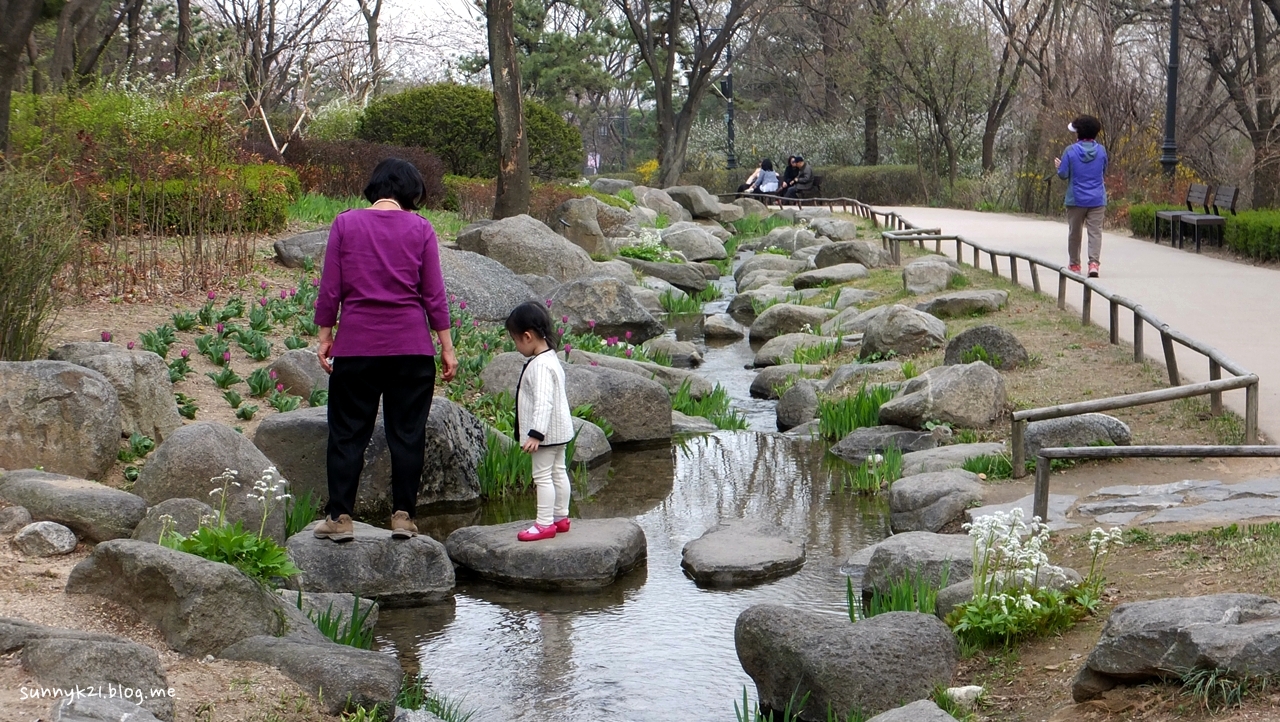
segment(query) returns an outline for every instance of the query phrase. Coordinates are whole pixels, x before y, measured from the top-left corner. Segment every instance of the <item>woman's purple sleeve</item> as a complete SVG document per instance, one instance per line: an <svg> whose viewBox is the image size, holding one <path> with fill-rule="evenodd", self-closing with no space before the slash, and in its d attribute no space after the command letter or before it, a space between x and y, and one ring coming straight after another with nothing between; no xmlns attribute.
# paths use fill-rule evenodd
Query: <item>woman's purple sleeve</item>
<svg viewBox="0 0 1280 722"><path fill-rule="evenodd" d="M442 331L450 329L451 323L448 304L446 298L446 291L441 267L437 237L431 224L427 221L426 241L422 255L421 284L422 301L431 330Z"/></svg>
<svg viewBox="0 0 1280 722"><path fill-rule="evenodd" d="M341 301L342 273L340 259L341 253L340 248L342 235L341 230L341 219L339 216L332 224L326 248L319 292L316 302L314 321L319 327L330 327L335 325Z"/></svg>

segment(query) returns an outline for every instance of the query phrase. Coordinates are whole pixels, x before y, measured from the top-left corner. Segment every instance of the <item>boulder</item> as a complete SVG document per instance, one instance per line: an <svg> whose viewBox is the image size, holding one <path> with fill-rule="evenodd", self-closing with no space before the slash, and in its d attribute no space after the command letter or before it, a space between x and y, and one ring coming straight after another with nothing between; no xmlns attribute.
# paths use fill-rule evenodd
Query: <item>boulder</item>
<svg viewBox="0 0 1280 722"><path fill-rule="evenodd" d="M668 218L670 222L689 221L693 217L686 208L672 198L666 191L637 185L633 189L638 205L646 207Z"/></svg>
<svg viewBox="0 0 1280 722"><path fill-rule="evenodd" d="M669 393L674 394L685 384L689 384L689 394L696 399L700 399L713 392L714 384L698 374L683 369L636 361L604 354L595 354L574 348L569 354L568 359L571 364L612 369L650 379L662 385Z"/></svg>
<svg viewBox="0 0 1280 722"><path fill-rule="evenodd" d="M688 264L701 272L707 280L716 280L720 278L721 274L718 267L710 263L693 261Z"/></svg>
<svg viewBox="0 0 1280 722"><path fill-rule="evenodd" d="M717 524L697 539L684 544L681 567L699 586L722 588L744 586L788 575L798 570L805 562L805 542L784 535L777 525L755 520L736 520Z"/></svg>
<svg viewBox="0 0 1280 722"><path fill-rule="evenodd" d="M853 363L842 365L835 370L827 381L823 390L826 394L836 394L850 392L854 392L872 377L896 376L901 374L902 364L896 361L882 361L873 363Z"/></svg>
<svg viewBox="0 0 1280 722"><path fill-rule="evenodd" d="M823 288L828 286L841 284L868 277L869 273L863 265L856 263L846 263L816 269L798 274L793 280L793 286L798 289L811 288Z"/></svg>
<svg viewBox="0 0 1280 722"><path fill-rule="evenodd" d="M568 401L572 408L591 403L596 414L610 423L614 431L611 441L614 445L665 440L671 438L670 394L664 386L644 376L605 367L564 363ZM497 355L480 375L485 389L493 393L505 390L514 394L525 359L516 351Z"/></svg>
<svg viewBox="0 0 1280 722"><path fill-rule="evenodd" d="M824 236L837 243L855 241L858 237L858 228L856 223L847 220L829 217L815 219L810 223L810 227L816 235Z"/></svg>
<svg viewBox="0 0 1280 722"><path fill-rule="evenodd" d="M1073 688L1073 696L1079 703L1101 695L1097 687L1169 677L1194 669L1213 669L1223 673L1262 679L1280 674L1280 602L1267 597L1249 594L1217 594L1197 597L1171 598L1121 604L1112 611L1095 646L1086 659L1085 667ZM1100 679L1088 685L1090 673Z"/></svg>
<svg viewBox="0 0 1280 722"><path fill-rule="evenodd" d="M739 288L737 293L729 302L726 311L734 320L741 324L750 325L755 319L757 315L756 309L758 305L770 304L778 302L792 302L797 303L822 293L820 289L808 289L798 291L792 288L779 285L775 283L745 291Z"/></svg>
<svg viewBox="0 0 1280 722"><path fill-rule="evenodd" d="M666 229L661 233L663 243L673 250L680 252L689 261L717 260L727 258L727 253L722 242L700 227L688 227L677 229Z"/></svg>
<svg viewBox="0 0 1280 722"><path fill-rule="evenodd" d="M1001 290L987 289L989 290L967 290L948 293L917 305L916 309L941 318L963 317L997 312L1007 304L1008 292Z"/></svg>
<svg viewBox="0 0 1280 722"><path fill-rule="evenodd" d="M699 434L712 433L719 430L715 423L703 417L687 415L673 409L672 414L672 433L676 435L687 434Z"/></svg>
<svg viewBox="0 0 1280 722"><path fill-rule="evenodd" d="M876 317L868 324L864 333L860 354L862 358L884 355L912 356L945 345L945 323L930 315L901 305L894 305Z"/></svg>
<svg viewBox="0 0 1280 722"><path fill-rule="evenodd" d="M657 211L639 205L635 205L628 211L632 219L638 226L650 228L655 227L658 215Z"/></svg>
<svg viewBox="0 0 1280 722"><path fill-rule="evenodd" d="M12 540L12 545L25 556L44 557L64 555L73 552L77 544L76 534L67 527L51 521L37 521L26 526L19 530Z"/></svg>
<svg viewBox="0 0 1280 722"><path fill-rule="evenodd" d="M929 421L940 421L958 428L989 428L1004 417L1007 398L1003 377L994 369L980 361L971 364L935 367L908 381L899 395L880 407L881 422L920 429Z"/></svg>
<svg viewBox="0 0 1280 722"><path fill-rule="evenodd" d="M534 292L536 298L545 298L550 296L560 284L560 281L550 276L537 274L517 274L516 278L528 285ZM505 314L501 319L496 318L493 320L505 320ZM519 304L511 304L512 308Z"/></svg>
<svg viewBox="0 0 1280 722"><path fill-rule="evenodd" d="M831 338L805 333L789 333L769 339L757 352L754 361L755 367L760 368L782 364L790 364L793 360L797 349L832 343L838 343L839 339Z"/></svg>
<svg viewBox="0 0 1280 722"><path fill-rule="evenodd" d="M128 538L145 515L148 504L140 497L96 482L34 470L19 470L0 475L0 500L25 507L34 520L55 522L68 527L78 536L92 543L118 538Z"/></svg>
<svg viewBox="0 0 1280 722"><path fill-rule="evenodd" d="M770 208L760 201L753 198L738 198L733 201L733 205L738 206L744 212L744 217L761 218L768 217L771 213Z"/></svg>
<svg viewBox="0 0 1280 722"><path fill-rule="evenodd" d="M277 258L281 264L288 268L302 268L307 260L312 261L318 269L323 263L329 236L329 228L294 235L275 241L273 245Z"/></svg>
<svg viewBox="0 0 1280 722"><path fill-rule="evenodd" d="M642 346L646 353L653 353L664 354L671 360L671 366L678 368L695 368L703 363L703 356L694 343L686 341L678 341L665 336L661 336L645 342Z"/></svg>
<svg viewBox="0 0 1280 722"><path fill-rule="evenodd" d="M534 284L528 276L520 276L497 260L469 251L440 248L440 261L446 288L449 294L466 303L466 312L483 321L503 321L514 307L527 301L541 301L559 284L558 280L549 276L539 276ZM534 270L531 274L542 274L544 270ZM587 269L583 264L574 267Z"/></svg>
<svg viewBox="0 0 1280 722"><path fill-rule="evenodd" d="M687 298L688 294L666 281L657 277L642 276L639 281L641 287L649 289L661 294L668 293L677 298Z"/></svg>
<svg viewBox="0 0 1280 722"><path fill-rule="evenodd" d="M329 385L329 376L320 365L317 350L311 349L295 349L286 351L269 366L269 370L275 372L277 384L283 384L285 392L307 398L317 388L328 391Z"/></svg>
<svg viewBox="0 0 1280 722"><path fill-rule="evenodd" d="M721 212L719 201L716 197L700 186L673 186L665 189L668 196L689 211L693 218L717 219Z"/></svg>
<svg viewBox="0 0 1280 722"><path fill-rule="evenodd" d="M203 501L187 498L176 498L165 500L147 509L145 517L138 524L131 535L132 539L158 543L167 523L170 531L183 536L189 535L199 528L203 519L214 516L215 510Z"/></svg>
<svg viewBox="0 0 1280 722"><path fill-rule="evenodd" d="M773 229L762 239L752 244L757 252L772 248L781 249L792 253L804 249L815 248L823 244L812 231L805 228L786 226Z"/></svg>
<svg viewBox="0 0 1280 722"><path fill-rule="evenodd" d="M660 292L647 287L632 287L632 294L636 301L646 310L653 314L658 314L665 313L665 309L662 305ZM674 292L684 294L677 290Z"/></svg>
<svg viewBox="0 0 1280 722"><path fill-rule="evenodd" d="M802 261L796 261L784 256L768 253L761 253L753 256L742 262L735 270L733 274L736 282L741 284L748 275L757 271L780 271L787 275L798 273L807 269L807 264Z"/></svg>
<svg viewBox="0 0 1280 722"><path fill-rule="evenodd" d="M20 506L7 506L0 509L0 534L12 534L31 523L32 519L28 510Z"/></svg>
<svg viewBox="0 0 1280 722"><path fill-rule="evenodd" d="M928 472L934 472L961 467L966 460L980 456L1008 453L1004 443L974 443L972 444L957 444L922 450L904 454L902 472L904 476Z"/></svg>
<svg viewBox="0 0 1280 722"><path fill-rule="evenodd" d="M46 637L27 641L21 650L21 667L40 687L71 689L98 688L102 697L124 699L163 720L174 720L174 698L162 691L169 687L162 662L156 650L120 637L112 641L63 637ZM133 720L132 716L117 719Z"/></svg>
<svg viewBox="0 0 1280 722"><path fill-rule="evenodd" d="M595 197L589 197L596 205L596 219L599 226L606 238L606 246L616 246L617 239L638 236L640 232L639 224L628 210L611 205Z"/></svg>
<svg viewBox="0 0 1280 722"><path fill-rule="evenodd" d="M791 274L785 271L761 269L752 271L744 276L737 283L737 289L739 293L743 293L760 289L764 287L790 285Z"/></svg>
<svg viewBox="0 0 1280 722"><path fill-rule="evenodd" d="M792 252L790 256L793 260L803 261L812 268L813 266L813 259L822 246L819 245L799 248Z"/></svg>
<svg viewBox="0 0 1280 722"><path fill-rule="evenodd" d="M843 336L857 334L865 334L868 328L878 319L890 310L893 306L878 306L862 311L855 306L850 306L838 312L822 324L822 332L827 335L838 335Z"/></svg>
<svg viewBox="0 0 1280 722"><path fill-rule="evenodd" d="M872 717L868 722L953 722L956 718L941 709L930 699L922 699Z"/></svg>
<svg viewBox="0 0 1280 722"><path fill-rule="evenodd" d="M1002 370L1013 369L1026 364L1029 357L1024 347L1013 334L999 326L993 325L981 325L959 333L947 343L944 355L944 364L951 365L966 363L965 354L979 345L987 353L989 364Z"/></svg>
<svg viewBox="0 0 1280 722"><path fill-rule="evenodd" d="M892 264L892 256L879 245L865 241L850 240L843 242L836 242L822 246L814 258L815 267L821 268L850 263L856 263L868 268L878 268Z"/></svg>
<svg viewBox="0 0 1280 722"><path fill-rule="evenodd" d="M517 274L533 273L551 276L562 282L590 274L594 269L591 257L586 251L557 234L541 222L527 215L518 215L460 232L458 239L459 249L491 258Z"/></svg>
<svg viewBox="0 0 1280 722"><path fill-rule="evenodd" d="M633 268L623 261L616 259L608 261L595 261L596 272L592 275L599 276L606 276L614 278L634 289L639 282ZM551 297L555 292L546 296Z"/></svg>
<svg viewBox="0 0 1280 722"><path fill-rule="evenodd" d="M708 280L702 272L689 264L673 263L658 263L623 257L623 260L645 275L660 278L686 293L695 294L704 291L708 286Z"/></svg>
<svg viewBox="0 0 1280 722"><path fill-rule="evenodd" d="M246 528L256 528L262 523L263 503L250 498L254 483L274 465L249 440L228 426L214 422L197 422L179 428L153 451L135 483L134 492L152 505L173 498L209 499L214 488L221 488L221 483L211 481L229 469L236 472L239 487L228 487L225 504L226 520L230 522L242 522ZM280 543L284 541L285 508L277 503L267 521L266 534ZM325 414L325 407L313 410ZM325 475L321 474L319 478L324 484ZM278 472L274 479L282 480Z"/></svg>
<svg viewBox="0 0 1280 722"><path fill-rule="evenodd" d="M322 702L328 715L337 715L348 705L360 705L370 709L376 706L393 704L400 689L404 673L395 655L328 642L312 644L288 638L259 635L244 639L221 651L219 657L226 660L257 662L275 667Z"/></svg>
<svg viewBox="0 0 1280 722"><path fill-rule="evenodd" d="M958 665L959 647L950 629L935 616L910 612L889 612L855 623L839 615L760 603L740 613L735 628L735 646L742 667L755 682L761 706L781 711L803 699L807 702L797 714L799 720L826 722L829 708L842 715L853 709L872 714L897 707L903 700L927 698L937 686L949 683Z"/></svg>
<svg viewBox="0 0 1280 722"><path fill-rule="evenodd" d="M50 722L160 722L158 718L150 712L127 700L120 698L72 695L63 697L54 703L50 713Z"/></svg>
<svg viewBox="0 0 1280 722"><path fill-rule="evenodd" d="M610 457L612 449L607 437L600 427L589 421L575 417L572 422L575 430L575 442L573 464L586 466L592 469L607 461Z"/></svg>
<svg viewBox="0 0 1280 722"><path fill-rule="evenodd" d="M426 451L418 501L418 514L437 505L469 505L479 500L479 465L485 450L485 433L482 423L469 412L446 398L433 398L426 429ZM311 492L316 499L328 499L326 461L328 434L327 411L324 406L268 416L258 427L253 442L286 478L294 479L291 485L295 494ZM386 441L383 417L379 414L365 456L356 499L356 515L380 519L391 514L391 457Z"/></svg>
<svg viewBox="0 0 1280 722"><path fill-rule="evenodd" d="M931 257L927 256L905 266L903 270L904 286L909 294L916 295L923 295L941 292L949 288L953 278L964 275L962 271L950 264L936 260Z"/></svg>
<svg viewBox="0 0 1280 722"><path fill-rule="evenodd" d="M606 237L597 220L597 200L591 196L581 198L571 198L565 201L553 212L558 232L570 241L592 255L608 254L613 250L607 245Z"/></svg>
<svg viewBox="0 0 1280 722"><path fill-rule="evenodd" d="M849 287L845 287L840 289L839 293L832 307L838 311L843 311L851 307L865 304L879 299L881 295L879 292Z"/></svg>
<svg viewBox="0 0 1280 722"><path fill-rule="evenodd" d="M719 203L720 214L715 219L721 223L732 223L741 220L746 217L745 209L735 204L729 204Z"/></svg>
<svg viewBox="0 0 1280 722"><path fill-rule="evenodd" d="M576 333L585 333L590 330L602 337L622 337L630 331L633 342L638 343L662 334L665 329L635 298L626 284L616 278L595 276L566 282L552 296L553 308L557 316L569 316L568 326Z"/></svg>
<svg viewBox="0 0 1280 722"><path fill-rule="evenodd" d="M704 320L703 327L704 337L709 340L735 340L744 338L748 330L727 313L711 314Z"/></svg>
<svg viewBox="0 0 1280 722"><path fill-rule="evenodd" d="M620 576L644 563L646 558L646 540L643 530L631 518L573 519L571 532L534 543L518 542L517 533L533 524L529 520L490 526L472 526L459 529L450 534L446 541L449 556L456 564L479 577L515 587L552 590L582 590L603 588L613 583Z"/></svg>
<svg viewBox="0 0 1280 722"><path fill-rule="evenodd" d="M622 179L598 177L591 182L591 188L599 192L611 195L616 195L622 190L634 188L636 185L633 181Z"/></svg>
<svg viewBox="0 0 1280 722"><path fill-rule="evenodd" d="M147 542L117 539L97 544L88 558L73 567L66 586L67 594L92 594L105 597L134 610L143 621L156 627L171 648L189 655L217 654L236 642L256 635L289 636L305 643L320 644L329 642L297 608L285 603L275 592L231 566Z"/></svg>
<svg viewBox="0 0 1280 722"><path fill-rule="evenodd" d="M788 334L802 332L811 334L819 330L823 322L835 315L833 310L818 307L787 303L779 303L768 308L755 319L750 328L749 336L752 341L766 341Z"/></svg>
<svg viewBox="0 0 1280 722"><path fill-rule="evenodd" d="M290 588L311 592L354 594L377 600L382 608L412 607L442 600L450 596L455 582L453 567L442 544L422 534L406 540L393 539L388 531L355 521L355 538L350 542L337 544L327 539L316 538L311 532L316 522L301 532L290 537L287 543L288 555L303 573L289 580Z"/></svg>
<svg viewBox="0 0 1280 722"><path fill-rule="evenodd" d="M0 362L0 468L15 469L39 466L49 471L87 479L103 479L115 462L123 425L123 411L116 390L101 373L72 363L55 361Z"/></svg>
<svg viewBox="0 0 1280 722"><path fill-rule="evenodd" d="M142 434L159 443L170 432L182 425L182 419L178 413L167 365L160 356L150 351L130 350L115 344L95 342L69 344L52 351L49 358L56 361L66 361L100 372L115 389L122 408L122 430L125 435Z"/></svg>
<svg viewBox="0 0 1280 722"><path fill-rule="evenodd" d="M1029 458L1034 457L1040 449L1054 447L1074 447L1104 445L1126 446L1131 444L1131 432L1127 424L1109 415L1098 413L1090 413L1076 416L1032 422L1028 424L1024 435L1026 451Z"/></svg>
<svg viewBox="0 0 1280 722"><path fill-rule="evenodd" d="M786 431L816 418L819 402L817 394L817 383L807 379L802 379L797 381L786 391L782 394L776 408L776 423L779 431Z"/></svg>
<svg viewBox="0 0 1280 722"><path fill-rule="evenodd" d="M937 438L930 432L917 431L898 426L882 425L856 429L830 448L830 452L850 463L857 464L863 463L870 455L883 453L890 448L895 448L905 454L917 451L935 448Z"/></svg>
<svg viewBox="0 0 1280 722"><path fill-rule="evenodd" d="M750 387L750 395L754 398L771 400L779 397L777 389L785 384L789 378L794 377L817 378L824 372L824 367L816 364L803 365L791 363L773 365L761 369L754 378Z"/></svg>
<svg viewBox="0 0 1280 722"><path fill-rule="evenodd" d="M936 588L968 579L972 576L973 540L966 534L940 534L923 531L911 531L894 535L874 546L863 579L862 586L864 593L874 592L889 593L894 583L907 578L925 579Z"/></svg>
<svg viewBox="0 0 1280 722"><path fill-rule="evenodd" d="M895 533L915 531L937 532L953 522L964 520L964 509L980 504L983 498L984 488L976 474L958 469L920 474L899 479L892 484L889 491L889 503L891 515L891 527Z"/></svg>

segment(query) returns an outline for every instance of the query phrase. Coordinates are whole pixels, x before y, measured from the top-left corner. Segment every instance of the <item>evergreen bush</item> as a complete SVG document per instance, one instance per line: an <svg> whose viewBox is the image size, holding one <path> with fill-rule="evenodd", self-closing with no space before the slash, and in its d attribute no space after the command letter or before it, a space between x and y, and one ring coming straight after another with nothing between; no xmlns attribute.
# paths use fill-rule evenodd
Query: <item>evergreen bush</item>
<svg viewBox="0 0 1280 722"><path fill-rule="evenodd" d="M1224 238L1226 246L1236 252L1253 259L1265 261L1280 260L1280 210L1256 210L1242 212L1234 216L1228 215Z"/></svg>

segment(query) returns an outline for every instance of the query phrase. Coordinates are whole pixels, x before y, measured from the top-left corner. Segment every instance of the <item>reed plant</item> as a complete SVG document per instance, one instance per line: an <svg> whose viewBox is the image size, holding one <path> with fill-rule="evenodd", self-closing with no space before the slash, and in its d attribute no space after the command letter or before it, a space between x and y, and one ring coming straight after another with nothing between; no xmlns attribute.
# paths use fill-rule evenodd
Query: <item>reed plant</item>
<svg viewBox="0 0 1280 722"><path fill-rule="evenodd" d="M864 383L854 395L836 399L822 398L818 402L819 435L833 441L838 441L857 429L879 425L879 408L893 397L894 392L890 387L882 385L868 386Z"/></svg>
<svg viewBox="0 0 1280 722"><path fill-rule="evenodd" d="M895 447L891 446L884 450L884 454L875 454L870 456L863 462L846 470L841 479L840 490L862 494L877 494L902 477L902 452Z"/></svg>
<svg viewBox="0 0 1280 722"><path fill-rule="evenodd" d="M350 619L341 610L335 611L332 602L324 612L307 611L307 615L325 637L336 643L361 649L371 649L374 638L372 626L366 628L367 622L375 607L372 603L362 606L360 596L353 594L353 605ZM296 605L299 610L303 610L302 592L298 591L296 597Z"/></svg>
<svg viewBox="0 0 1280 722"><path fill-rule="evenodd" d="M478 469L481 495L487 498L497 498L526 491L532 483L532 470L531 455L525 452L511 439L490 431L486 434L486 447Z"/></svg>
<svg viewBox="0 0 1280 722"><path fill-rule="evenodd" d="M846 592L848 612L851 622L857 622L883 613L898 611L917 612L931 615L935 613L938 592L948 585L950 569L948 564L943 570L937 586L930 581L919 566L914 573L909 571L904 577L894 581L889 590L883 592L874 590L868 595L855 594L852 579L848 579Z"/></svg>
<svg viewBox="0 0 1280 722"><path fill-rule="evenodd" d="M714 386L713 390L699 399L692 398L690 381L685 380L672 397L672 409L690 416L698 416L708 419L720 429L727 430L742 430L748 427L747 419L738 411L732 408L728 392L718 384Z"/></svg>
<svg viewBox="0 0 1280 722"><path fill-rule="evenodd" d="M683 294L678 295L667 289L660 294L659 301L664 310L668 313L674 315L693 315L702 313L702 300Z"/></svg>
<svg viewBox="0 0 1280 722"><path fill-rule="evenodd" d="M804 365L817 364L839 353L841 346L840 340L831 340L808 346L802 346L795 349L792 359L793 363Z"/></svg>
<svg viewBox="0 0 1280 722"><path fill-rule="evenodd" d="M1011 478L1013 474L1012 458L1007 454L1000 453L986 454L965 459L961 466L963 470L983 476L986 480L998 480Z"/></svg>
<svg viewBox="0 0 1280 722"><path fill-rule="evenodd" d="M793 225L791 221L782 216L774 214L766 217L748 216L732 223L737 234L745 238L750 238L764 236L776 228Z"/></svg>

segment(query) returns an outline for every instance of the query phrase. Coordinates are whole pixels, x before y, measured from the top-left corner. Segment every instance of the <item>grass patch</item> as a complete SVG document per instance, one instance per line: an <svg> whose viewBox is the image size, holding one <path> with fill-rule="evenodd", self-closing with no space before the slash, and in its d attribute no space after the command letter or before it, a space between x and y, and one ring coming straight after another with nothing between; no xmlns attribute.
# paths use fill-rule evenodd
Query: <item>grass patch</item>
<svg viewBox="0 0 1280 722"><path fill-rule="evenodd" d="M996 454L985 454L969 458L964 461L961 468L972 473L985 476L986 480L1007 479L1012 478L1013 469L1011 457L1006 454L998 453Z"/></svg>
<svg viewBox="0 0 1280 722"><path fill-rule="evenodd" d="M890 447L881 454L874 455L856 466L847 467L841 478L839 490L870 495L886 489L902 476L902 452L895 447Z"/></svg>
<svg viewBox="0 0 1280 722"><path fill-rule="evenodd" d="M498 498L527 491L532 482L532 472L531 455L526 453L510 439L488 431L485 451L478 468L481 495L487 498Z"/></svg>
<svg viewBox="0 0 1280 722"><path fill-rule="evenodd" d="M324 612L318 613L308 611L307 615L325 636L336 643L361 649L371 649L374 637L372 628L365 629L367 620L374 608L373 604L368 605L362 612L358 595L353 594L352 618L347 619L343 612L334 610L332 602ZM296 604L299 610L303 610L302 592L298 591Z"/></svg>
<svg viewBox="0 0 1280 722"><path fill-rule="evenodd" d="M841 344L838 339L813 345L798 347L793 353L792 362L799 364L817 364L837 354L841 348Z"/></svg>
<svg viewBox="0 0 1280 722"><path fill-rule="evenodd" d="M808 691L797 699L798 692L792 694L783 710L764 712L757 703L753 706L750 702L747 690L744 686L741 708L735 701L735 718L737 722L800 722L800 713L805 712L809 696ZM825 722L867 722L871 715L855 710L842 715L829 707L826 713ZM810 715L807 719L813 719Z"/></svg>
<svg viewBox="0 0 1280 722"><path fill-rule="evenodd" d="M738 410L732 409L727 391L717 383L711 393L695 400L690 393L691 383L686 379L672 398L672 408L687 415L706 418L723 430L742 430L748 427L748 421Z"/></svg>
<svg viewBox="0 0 1280 722"><path fill-rule="evenodd" d="M917 612L931 615L935 613L938 591L947 586L949 579L949 566L943 569L939 585L933 586L918 567L915 573L909 573L903 578L895 581L888 592L872 592L868 599L859 594L855 595L851 579L847 579L847 597L848 613L851 621L855 622L888 612L898 611Z"/></svg>
<svg viewBox="0 0 1280 722"><path fill-rule="evenodd" d="M793 225L793 223L781 216L775 214L764 218L749 216L732 223L736 233L746 238L752 238L766 235L776 228Z"/></svg>
<svg viewBox="0 0 1280 722"><path fill-rule="evenodd" d="M880 425L878 414L881 405L893 398L894 393L890 388L880 385L869 387L864 383L856 394L838 399L820 399L818 408L819 430L820 435L832 441L838 441L856 429Z"/></svg>
<svg viewBox="0 0 1280 722"><path fill-rule="evenodd" d="M702 312L703 302L697 298L667 290L662 292L659 297L659 301L663 309L668 313L674 315L696 315Z"/></svg>
<svg viewBox="0 0 1280 722"><path fill-rule="evenodd" d="M286 513L286 537L292 536L304 530L306 526L316 519L321 510L321 505L313 492L309 489L294 495L288 502Z"/></svg>
<svg viewBox="0 0 1280 722"><path fill-rule="evenodd" d="M366 208L370 205L361 197L335 198L313 193L304 193L294 200L287 210L288 220L315 225L328 225L343 211L354 208ZM422 209L417 213L431 222L439 237L454 238L468 223L460 216L454 212Z"/></svg>
<svg viewBox="0 0 1280 722"><path fill-rule="evenodd" d="M980 344L976 344L961 353L961 361L965 364L969 364L981 361L994 368L999 369L1004 361L998 354L990 353Z"/></svg>
<svg viewBox="0 0 1280 722"><path fill-rule="evenodd" d="M633 205L637 204L637 200L632 188L624 188L615 194L613 194Z"/></svg>

